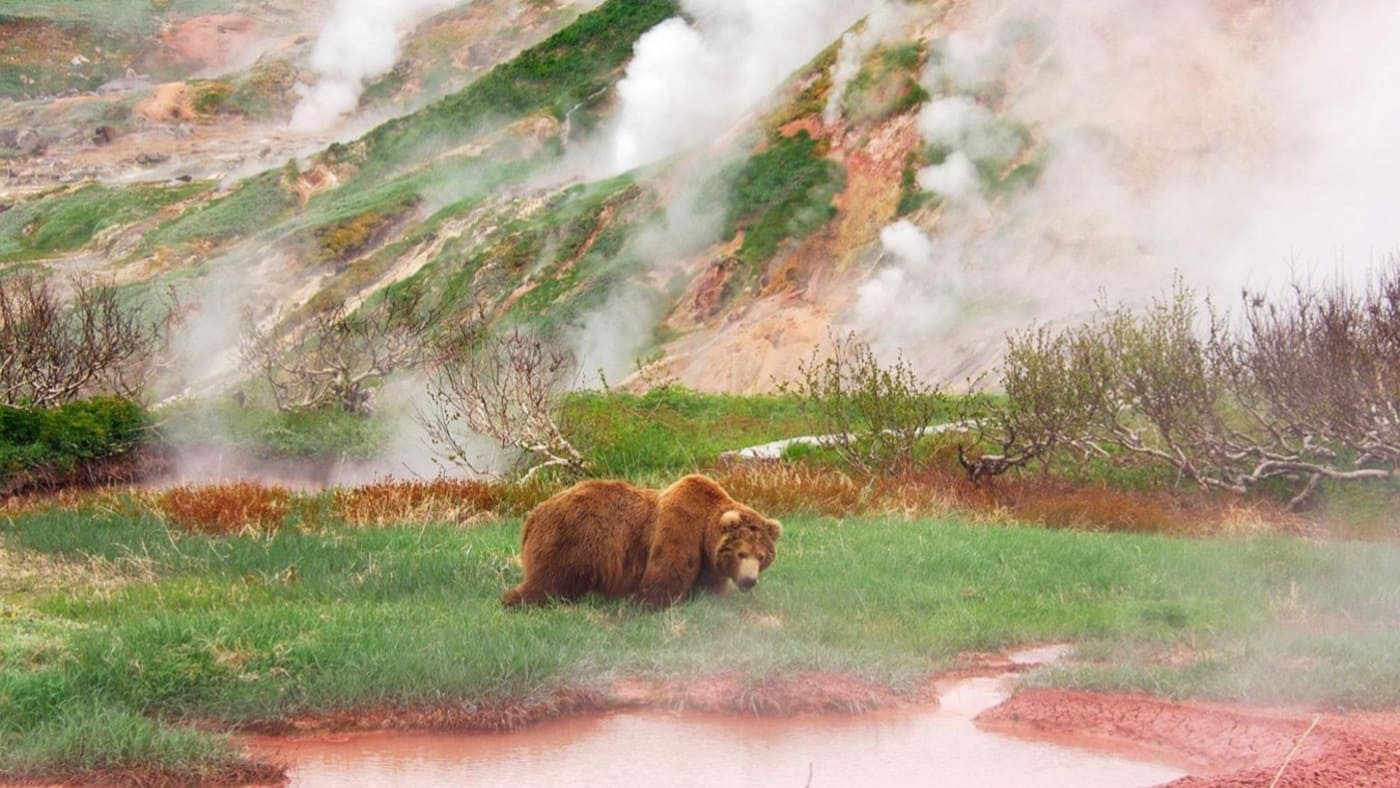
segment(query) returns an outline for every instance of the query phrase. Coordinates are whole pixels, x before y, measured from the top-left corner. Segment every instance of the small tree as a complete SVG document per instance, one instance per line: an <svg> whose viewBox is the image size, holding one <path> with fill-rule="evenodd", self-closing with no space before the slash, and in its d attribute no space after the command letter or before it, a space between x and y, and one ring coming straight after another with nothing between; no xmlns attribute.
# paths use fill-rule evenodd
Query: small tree
<svg viewBox="0 0 1400 788"><path fill-rule="evenodd" d="M882 365L869 345L851 334L841 338L831 336L829 352L821 359L817 348L808 361L799 364L797 381L781 385L780 391L800 397L811 428L821 435L822 443L834 449L851 466L867 472L889 471L912 462L916 445L926 435L947 402L939 388L922 382L901 355L890 366Z"/></svg>
<svg viewBox="0 0 1400 788"><path fill-rule="evenodd" d="M549 467L577 476L590 465L568 438L561 410L562 398L577 374L573 354L517 326L503 332L492 332L481 319L455 334L444 344L430 373L429 396L433 408L419 417L433 443L441 448L447 459L483 475L490 471L474 461L467 433L486 437L502 449L517 452L521 477L527 479Z"/></svg>
<svg viewBox="0 0 1400 788"><path fill-rule="evenodd" d="M133 400L143 400L163 355L168 351L171 330L184 314L173 296L156 317L148 318L139 306L124 303L115 287L80 278L71 279L66 298L47 280L29 273L0 280L0 404L52 407L95 394L113 394Z"/></svg>
<svg viewBox="0 0 1400 788"><path fill-rule="evenodd" d="M314 312L298 330L281 333L259 326L250 315L245 318L245 338L240 352L245 363L258 371L269 384L278 410L288 412L334 406L361 416L373 413L373 389L392 373L424 365L428 354L427 336L438 315L423 307L421 296L416 290L393 295L373 307L366 306L352 312L340 305Z"/></svg>
<svg viewBox="0 0 1400 788"><path fill-rule="evenodd" d="M1059 447L1073 445L1083 432L1090 414L1081 404L1096 399L1102 382L1089 373L1097 363L1081 356L1095 352L1091 343L1075 342L1069 334L1052 332L1047 326L1039 326L1008 338L1008 350L1003 365L1002 388L1006 397L997 401L970 385L975 392L962 400L959 421L968 427L966 439L958 441L958 461L974 484L1036 461L1046 462ZM997 448L988 452L989 444Z"/></svg>
<svg viewBox="0 0 1400 788"><path fill-rule="evenodd" d="M1105 457L1143 457L1165 464L1202 488L1244 492L1270 479L1293 487L1292 508L1304 503L1322 479L1348 480L1394 477L1400 459L1400 307L1400 268L1393 268L1361 296L1340 287L1316 295L1296 286L1291 299L1273 303L1262 296L1246 296L1243 319L1235 327L1216 313L1202 326L1192 292L1179 283L1171 296L1138 313L1122 308L1106 312L1098 322L1070 328L1056 334L1041 328L1010 337L1002 376L1008 400L986 419L991 439L999 442L1003 454L963 463L975 480L1024 464L1021 460L1068 447Z"/></svg>
<svg viewBox="0 0 1400 788"><path fill-rule="evenodd" d="M1298 284L1282 302L1246 293L1239 336L1219 353L1219 364L1241 408L1260 428L1258 442L1235 447L1250 463L1238 480L1241 487L1274 476L1306 477L1306 483L1293 501L1295 505L1305 500L1323 479L1346 480L1394 477L1400 467L1400 315L1400 265L1394 260L1360 292L1341 284L1318 293Z"/></svg>

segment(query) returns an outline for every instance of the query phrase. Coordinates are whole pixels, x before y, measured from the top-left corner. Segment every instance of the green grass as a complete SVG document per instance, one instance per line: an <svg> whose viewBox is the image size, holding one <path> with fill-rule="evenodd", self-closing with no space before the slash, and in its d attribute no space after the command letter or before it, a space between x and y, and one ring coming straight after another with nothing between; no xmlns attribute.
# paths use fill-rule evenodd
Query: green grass
<svg viewBox="0 0 1400 788"><path fill-rule="evenodd" d="M845 171L842 165L825 158L819 142L803 131L794 136L774 139L768 148L719 176L730 182L725 237L731 237L741 229L746 233L738 257L753 267L771 259L782 240L807 236L824 226L837 212L831 201L844 187Z"/></svg>
<svg viewBox="0 0 1400 788"><path fill-rule="evenodd" d="M269 408L252 407L239 408L231 400L220 402L197 402L173 406L161 411L159 431L162 441L173 447L214 446L255 456L291 458L321 458L336 457L362 459L373 457L383 444L389 425L382 419L367 419L336 409L281 413Z"/></svg>
<svg viewBox="0 0 1400 788"><path fill-rule="evenodd" d="M547 112L561 119L574 105L601 100L601 94L620 76L621 70L632 54L633 45L643 32L679 12L674 0L609 0L509 62L496 67L470 85L419 112L381 125L364 138L368 150L366 166L377 170L411 164L464 139L464 132L483 132L536 112Z"/></svg>
<svg viewBox="0 0 1400 788"><path fill-rule="evenodd" d="M578 392L567 399L563 415L579 447L594 461L598 475L631 478L666 477L715 463L721 452L803 434L809 429L799 399L789 396L741 396L702 393L674 386L653 389L645 394Z"/></svg>
<svg viewBox="0 0 1400 788"><path fill-rule="evenodd" d="M1400 703L1400 641L1392 629L1400 601L1393 586L1400 550L1390 546L1313 543L1284 538L1205 541L971 525L958 520L788 518L778 560L754 594L699 598L662 614L601 600L527 611L501 609L498 595L517 580L518 521L493 522L474 528L429 523L368 530L332 526L309 533L287 528L275 536L214 539L171 532L150 515L107 511L31 513L0 523L0 545L28 567L105 567L104 582L46 581L43 573L0 580L6 619L19 624L0 630L0 774L68 763L131 759L168 769L207 768L223 744L184 726L197 719L222 725L394 703L464 703L528 697L562 686L590 687L627 675L668 677L736 671L755 677L805 670L840 671L908 690L961 652L1051 641L1078 641L1095 663L1045 670L1039 680L1071 685L1144 688L1162 694L1383 706ZM1152 667L1151 656L1184 647L1199 658L1178 667Z"/></svg>
<svg viewBox="0 0 1400 788"><path fill-rule="evenodd" d="M244 180L227 194L183 213L178 217L160 226L147 235L143 243L143 251L150 251L161 246L174 246L197 241L223 241L245 237L274 223L298 204L297 197L284 182L283 169L273 169Z"/></svg>
<svg viewBox="0 0 1400 788"><path fill-rule="evenodd" d="M0 215L0 262L13 262L43 258L80 249L91 241L101 231L147 218L166 206L194 197L211 187L207 182L172 186L151 185L123 187L88 185L71 191L53 192L19 204Z"/></svg>

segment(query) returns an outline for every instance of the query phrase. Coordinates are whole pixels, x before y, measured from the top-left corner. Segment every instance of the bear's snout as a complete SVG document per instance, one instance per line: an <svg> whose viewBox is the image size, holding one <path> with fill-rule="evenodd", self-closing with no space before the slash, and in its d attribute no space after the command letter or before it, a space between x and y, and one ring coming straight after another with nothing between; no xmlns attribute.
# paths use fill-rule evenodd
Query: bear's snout
<svg viewBox="0 0 1400 788"><path fill-rule="evenodd" d="M757 582L758 576L760 569L760 562L753 558L746 558L739 561L738 570L734 578L735 583L742 591L748 591L752 589Z"/></svg>

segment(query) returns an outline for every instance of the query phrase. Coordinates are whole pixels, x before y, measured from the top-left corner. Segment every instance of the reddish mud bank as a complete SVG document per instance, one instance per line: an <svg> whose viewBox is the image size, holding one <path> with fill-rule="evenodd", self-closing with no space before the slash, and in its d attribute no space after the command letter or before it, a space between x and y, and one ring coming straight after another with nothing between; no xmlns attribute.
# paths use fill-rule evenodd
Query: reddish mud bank
<svg viewBox="0 0 1400 788"><path fill-rule="evenodd" d="M1036 737L1069 736L1080 742L1116 742L1183 763L1192 775L1168 784L1174 788L1225 788L1268 785L1298 788L1321 786L1400 786L1400 712L1339 715L1274 710L1233 704L1175 703L1144 697L1057 690L1026 690L977 717L978 724L989 730Z"/></svg>

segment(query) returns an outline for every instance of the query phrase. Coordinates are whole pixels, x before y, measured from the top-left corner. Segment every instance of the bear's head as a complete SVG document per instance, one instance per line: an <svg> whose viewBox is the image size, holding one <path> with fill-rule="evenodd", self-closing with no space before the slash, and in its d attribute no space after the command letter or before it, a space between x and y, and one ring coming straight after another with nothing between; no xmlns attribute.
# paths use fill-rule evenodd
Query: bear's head
<svg viewBox="0 0 1400 788"><path fill-rule="evenodd" d="M770 566L776 555L775 543L781 535L781 524L776 520L764 517L748 507L739 506L725 511L720 518L720 534L715 551L715 568L720 575L728 577L743 591L750 591L758 580L759 573Z"/></svg>

